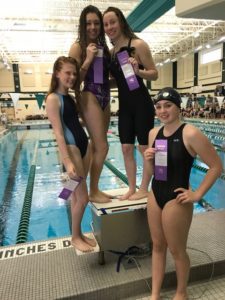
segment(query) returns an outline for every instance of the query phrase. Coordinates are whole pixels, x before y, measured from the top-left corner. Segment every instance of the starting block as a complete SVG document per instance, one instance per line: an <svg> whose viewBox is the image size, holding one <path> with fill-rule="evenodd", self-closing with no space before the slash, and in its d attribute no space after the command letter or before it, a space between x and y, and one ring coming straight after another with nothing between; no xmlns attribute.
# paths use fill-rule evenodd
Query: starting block
<svg viewBox="0 0 225 300"><path fill-rule="evenodd" d="M103 191L113 196L112 202L106 203L98 203L92 202L90 203L92 216L92 231L98 243L101 252L108 251L126 251L130 247L150 243L150 236L147 218L147 197L139 200L120 200L115 198L126 193L128 189L118 189ZM99 255L100 260L99 263L103 263L104 257L101 259Z"/></svg>

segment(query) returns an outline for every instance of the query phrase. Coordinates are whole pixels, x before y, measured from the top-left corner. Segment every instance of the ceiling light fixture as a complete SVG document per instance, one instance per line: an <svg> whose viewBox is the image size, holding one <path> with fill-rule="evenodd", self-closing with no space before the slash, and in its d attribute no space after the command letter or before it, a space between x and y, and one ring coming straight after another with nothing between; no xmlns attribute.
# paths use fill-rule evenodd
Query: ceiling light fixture
<svg viewBox="0 0 225 300"><path fill-rule="evenodd" d="M220 42L225 40L225 36L223 36L217 41Z"/></svg>
<svg viewBox="0 0 225 300"><path fill-rule="evenodd" d="M171 61L169 57L168 59L165 60L164 63L167 63Z"/></svg>
<svg viewBox="0 0 225 300"><path fill-rule="evenodd" d="M24 71L24 74L33 74L32 70L28 69Z"/></svg>
<svg viewBox="0 0 225 300"><path fill-rule="evenodd" d="M200 33L198 32L194 32L193 35L194 38L196 38L200 36Z"/></svg>
<svg viewBox="0 0 225 300"><path fill-rule="evenodd" d="M195 47L195 51L198 51L202 49L202 45L198 46L196 49Z"/></svg>

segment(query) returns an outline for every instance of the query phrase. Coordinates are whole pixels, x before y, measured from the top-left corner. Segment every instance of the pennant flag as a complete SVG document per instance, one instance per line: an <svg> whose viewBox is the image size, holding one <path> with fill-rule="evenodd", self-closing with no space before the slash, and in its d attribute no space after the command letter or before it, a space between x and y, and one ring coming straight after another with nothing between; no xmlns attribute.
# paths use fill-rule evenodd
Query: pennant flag
<svg viewBox="0 0 225 300"><path fill-rule="evenodd" d="M27 109L29 105L27 104L25 104L26 109Z"/></svg>
<svg viewBox="0 0 225 300"><path fill-rule="evenodd" d="M44 94L35 94L36 99L38 103L39 109L41 109L45 96Z"/></svg>
<svg viewBox="0 0 225 300"><path fill-rule="evenodd" d="M221 98L221 96L217 96L219 97L216 97L218 101L220 107L221 107L224 99L223 95Z"/></svg>
<svg viewBox="0 0 225 300"><path fill-rule="evenodd" d="M14 104L14 106L15 108L19 99L20 95L19 93L9 93L10 96Z"/></svg>
<svg viewBox="0 0 225 300"><path fill-rule="evenodd" d="M184 108L186 108L187 103L188 99L188 97L182 97L181 107Z"/></svg>

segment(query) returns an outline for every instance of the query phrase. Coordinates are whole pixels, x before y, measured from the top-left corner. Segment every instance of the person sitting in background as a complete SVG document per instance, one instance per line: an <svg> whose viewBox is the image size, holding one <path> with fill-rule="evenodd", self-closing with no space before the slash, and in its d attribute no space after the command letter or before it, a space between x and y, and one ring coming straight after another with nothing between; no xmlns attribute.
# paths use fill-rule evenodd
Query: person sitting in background
<svg viewBox="0 0 225 300"><path fill-rule="evenodd" d="M220 116L222 120L223 119L225 118L225 102L223 102L221 106Z"/></svg>
<svg viewBox="0 0 225 300"><path fill-rule="evenodd" d="M1 117L0 119L3 126L6 126L8 121L8 118L6 113L4 112L2 112Z"/></svg>

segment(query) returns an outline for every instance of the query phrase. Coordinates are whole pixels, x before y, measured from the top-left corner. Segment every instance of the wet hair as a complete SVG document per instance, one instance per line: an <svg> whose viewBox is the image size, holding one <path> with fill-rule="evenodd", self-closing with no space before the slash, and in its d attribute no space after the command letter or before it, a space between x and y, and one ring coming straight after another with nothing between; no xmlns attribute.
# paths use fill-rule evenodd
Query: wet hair
<svg viewBox="0 0 225 300"><path fill-rule="evenodd" d="M114 12L117 17L118 17L121 28L122 33L128 38L130 39L135 38L133 39L138 39L140 38L136 35L135 34L129 25L124 15L121 10L116 7L109 7L104 11L103 16L103 18L105 14L110 12Z"/></svg>
<svg viewBox="0 0 225 300"><path fill-rule="evenodd" d="M86 55L86 49L88 45L86 30L87 26L86 21L87 16L89 13L93 13L96 14L99 19L100 25L100 33L98 37L98 44L102 46L108 51L108 48L106 43L104 30L102 13L100 11L98 8L92 5L88 5L82 10L79 21L78 32L78 37L76 41L80 44L81 50L82 51L81 64L82 64L85 59Z"/></svg>
<svg viewBox="0 0 225 300"><path fill-rule="evenodd" d="M80 96L80 86L79 67L77 61L73 58L71 57L61 56L57 58L53 66L53 71L51 79L50 86L47 96L51 93L55 92L57 89L59 85L59 81L56 75L62 68L64 64L68 63L74 65L76 70L76 75L77 77L72 88L72 90L74 90L77 101L78 100Z"/></svg>
<svg viewBox="0 0 225 300"><path fill-rule="evenodd" d="M181 106L182 100L180 95L174 88L170 87L166 87L162 89L158 92L158 93L154 98L154 104L162 100L167 100L173 103L180 108L181 108Z"/></svg>

